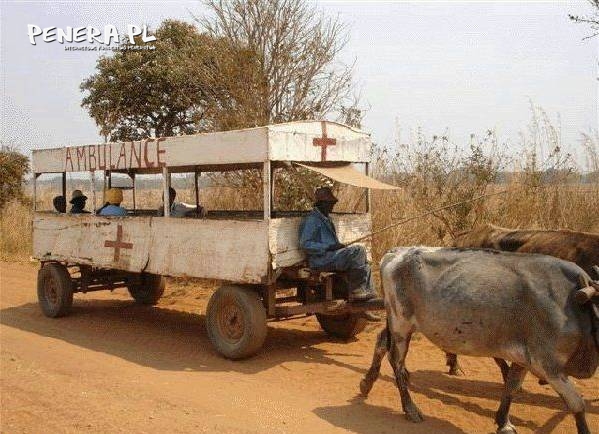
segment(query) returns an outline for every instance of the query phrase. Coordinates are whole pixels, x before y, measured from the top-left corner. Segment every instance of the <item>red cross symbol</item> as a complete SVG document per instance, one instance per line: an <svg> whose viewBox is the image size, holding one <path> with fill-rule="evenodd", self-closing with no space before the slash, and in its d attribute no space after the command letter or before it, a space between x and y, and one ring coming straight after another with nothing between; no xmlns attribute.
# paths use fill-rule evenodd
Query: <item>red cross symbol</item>
<svg viewBox="0 0 599 434"><path fill-rule="evenodd" d="M336 145L336 139L327 137L326 122L322 120L321 124L322 134L322 138L313 138L313 146L321 146L321 161L326 161L326 151L328 146L332 146Z"/></svg>
<svg viewBox="0 0 599 434"><path fill-rule="evenodd" d="M114 248L114 262L118 262L120 258L120 248L127 249L132 249L133 245L134 244L130 243L122 242L123 233L123 229L121 224L117 224L117 235L115 241L105 240L104 247L110 247Z"/></svg>

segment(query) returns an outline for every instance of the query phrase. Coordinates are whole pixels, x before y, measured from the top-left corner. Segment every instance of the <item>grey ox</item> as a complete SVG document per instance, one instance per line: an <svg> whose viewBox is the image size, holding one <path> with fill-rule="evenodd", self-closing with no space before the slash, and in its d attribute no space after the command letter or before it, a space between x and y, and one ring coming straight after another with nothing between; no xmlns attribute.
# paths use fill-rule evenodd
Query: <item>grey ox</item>
<svg viewBox="0 0 599 434"><path fill-rule="evenodd" d="M371 367L359 385L364 397L368 394L379 374L382 359L386 353L394 372L404 412L410 421L419 422L424 418L412 400L408 388L408 372L404 366L411 335L418 330L442 350L450 353L499 358L512 361L495 420L500 433L516 433L509 419L509 409L514 393L519 390L527 371L547 381L562 398L575 417L578 434L590 433L585 417L585 404L567 377L590 378L599 365L599 315L596 307L589 302L581 306L574 299L574 293L581 288L581 282L590 282L589 275L574 263L543 255L469 249L416 247L395 249L387 253L382 260L381 273L387 316L387 326L378 336Z"/></svg>

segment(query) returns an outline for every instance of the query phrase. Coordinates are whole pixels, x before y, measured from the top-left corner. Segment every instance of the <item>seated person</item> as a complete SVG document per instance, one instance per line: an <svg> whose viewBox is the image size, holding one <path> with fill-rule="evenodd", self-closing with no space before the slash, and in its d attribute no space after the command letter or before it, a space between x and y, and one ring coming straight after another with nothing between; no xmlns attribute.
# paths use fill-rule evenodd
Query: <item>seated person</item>
<svg viewBox="0 0 599 434"><path fill-rule="evenodd" d="M72 193L72 197L69 202L73 205L70 211L71 214L87 214L91 212L85 210L85 208L87 197L83 194L81 190L76 189Z"/></svg>
<svg viewBox="0 0 599 434"><path fill-rule="evenodd" d="M61 213L66 213L66 200L64 196L60 195L59 196L55 196L53 199L53 205L55 209L56 212Z"/></svg>
<svg viewBox="0 0 599 434"><path fill-rule="evenodd" d="M301 247L307 254L310 267L318 271L345 271L348 275L348 282L350 293L350 301L366 301L376 296L373 286L370 267L367 261L366 249L361 245L352 245L347 247L339 242L334 225L329 216L337 200L329 187L320 187L315 192L315 205L313 210L305 217L300 226L299 238Z"/></svg>
<svg viewBox="0 0 599 434"><path fill-rule="evenodd" d="M106 203L98 212L99 215L104 216L127 216L127 210L119 205L123 200L123 194L121 188L111 188L106 191L105 195L105 199Z"/></svg>
<svg viewBox="0 0 599 434"><path fill-rule="evenodd" d="M169 187L169 196L170 216L180 218L194 215L198 215L204 218L206 214L206 210L201 206L195 207L197 206L189 204L182 202L175 202L177 192L173 187ZM161 217L164 216L164 204L157 211L157 215Z"/></svg>

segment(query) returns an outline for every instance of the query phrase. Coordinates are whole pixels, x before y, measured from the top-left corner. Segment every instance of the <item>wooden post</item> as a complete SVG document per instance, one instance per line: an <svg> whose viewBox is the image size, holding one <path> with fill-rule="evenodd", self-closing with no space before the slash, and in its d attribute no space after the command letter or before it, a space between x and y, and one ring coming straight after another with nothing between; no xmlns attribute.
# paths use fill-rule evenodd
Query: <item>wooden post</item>
<svg viewBox="0 0 599 434"><path fill-rule="evenodd" d="M195 196L196 212L197 216L201 216L199 209L199 189L198 185L199 179L199 175L197 165L194 170L194 184Z"/></svg>
<svg viewBox="0 0 599 434"><path fill-rule="evenodd" d="M271 171L270 190L270 201L271 213L275 213L275 205L274 200L275 202L275 196L276 192L275 191L275 187L276 169L275 169Z"/></svg>
<svg viewBox="0 0 599 434"><path fill-rule="evenodd" d="M33 176L33 193L32 191L33 197L33 201L32 207L34 212L36 211L37 207L36 208L37 200L37 178L39 175L38 173L34 173Z"/></svg>
<svg viewBox="0 0 599 434"><path fill-rule="evenodd" d="M96 213L96 199L95 180L95 171L91 171L91 181L92 201L92 205L93 203L92 210L92 214L95 215Z"/></svg>
<svg viewBox="0 0 599 434"><path fill-rule="evenodd" d="M103 171L102 181L103 179L102 186L102 200L101 207L103 207L106 202L105 198L106 190L106 179L107 171Z"/></svg>
<svg viewBox="0 0 599 434"><path fill-rule="evenodd" d="M264 220L269 220L271 215L271 165L270 161L263 162L263 202Z"/></svg>
<svg viewBox="0 0 599 434"><path fill-rule="evenodd" d="M276 281L275 283L270 284L265 287L266 292L267 292L266 296L267 304L266 309L267 307L267 313L268 317L274 317L276 313Z"/></svg>
<svg viewBox="0 0 599 434"><path fill-rule="evenodd" d="M169 202L170 197L169 192L171 181L170 174L168 169L165 165L163 168L163 186L164 214L165 218L170 216L170 200Z"/></svg>
<svg viewBox="0 0 599 434"><path fill-rule="evenodd" d="M370 212L371 200L371 191L368 187L367 189L366 198L366 213L368 213ZM369 170L370 168L370 163L365 163L365 174L368 176L370 176Z"/></svg>
<svg viewBox="0 0 599 434"><path fill-rule="evenodd" d="M135 194L136 186L136 174L133 172L129 174L132 180L132 193L133 207L134 213L136 210L136 192Z"/></svg>
<svg viewBox="0 0 599 434"><path fill-rule="evenodd" d="M62 172L62 194L66 201L67 198L66 193L66 172Z"/></svg>

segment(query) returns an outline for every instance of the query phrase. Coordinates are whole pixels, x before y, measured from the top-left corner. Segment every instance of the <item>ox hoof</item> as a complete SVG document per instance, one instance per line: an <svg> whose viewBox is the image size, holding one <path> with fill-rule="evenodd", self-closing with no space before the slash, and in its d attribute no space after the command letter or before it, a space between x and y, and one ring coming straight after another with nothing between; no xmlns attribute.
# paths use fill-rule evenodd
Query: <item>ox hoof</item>
<svg viewBox="0 0 599 434"><path fill-rule="evenodd" d="M515 428L515 426L510 423L508 423L504 425L504 426L497 429L497 434L517 434L517 432Z"/></svg>
<svg viewBox="0 0 599 434"><path fill-rule="evenodd" d="M406 417L406 418L412 422L417 423L422 422L424 421L424 417L423 415L416 405L413 404L408 406L404 409Z"/></svg>
<svg viewBox="0 0 599 434"><path fill-rule="evenodd" d="M464 375L463 372L460 367L450 367L449 372L448 370L448 375L455 376L462 376Z"/></svg>
<svg viewBox="0 0 599 434"><path fill-rule="evenodd" d="M363 397L367 397L373 386L373 383L366 380L367 379L362 379L359 386L360 388L360 392Z"/></svg>

